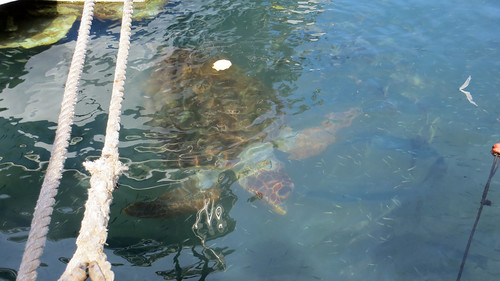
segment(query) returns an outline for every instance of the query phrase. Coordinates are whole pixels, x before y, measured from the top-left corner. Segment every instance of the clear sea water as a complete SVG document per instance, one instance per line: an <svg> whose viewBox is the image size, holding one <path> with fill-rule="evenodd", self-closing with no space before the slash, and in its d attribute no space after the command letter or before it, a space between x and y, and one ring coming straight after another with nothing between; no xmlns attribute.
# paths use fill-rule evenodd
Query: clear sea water
<svg viewBox="0 0 500 281"><path fill-rule="evenodd" d="M500 99L500 2L493 0L464 1L392 0L370 1L240 1L189 0L168 3L156 18L134 23L127 76L120 146L121 158L132 169L120 178L120 187L114 194L106 253L118 280L455 280L493 158L488 151L500 138L500 111L494 103ZM272 89L283 103L286 124L297 130L318 126L328 113L359 107L364 111L350 126L339 131L335 142L321 154L302 160L285 160L286 171L296 186L287 201L288 212L285 216L273 213L259 200L248 202L250 195L236 183L231 186L232 195L238 199L231 208L226 231L206 238L206 249L192 231L192 219L139 219L126 216L119 211L132 202L161 194L166 172L154 164L162 161L139 149L159 145L144 135L149 131L143 113L145 84L156 61L176 47L203 50L212 56L228 58L249 76ZM20 263L36 201L50 154L60 102L77 32L77 23L66 37L54 45L29 49L0 49L0 280L13 280ZM73 254L83 212L89 177L81 163L99 156L103 142L120 26L111 21L93 21L91 41L80 89L69 152L37 280L56 280ZM465 267L463 280L497 280L500 273L499 181L494 177L488 198L494 204L484 209ZM470 75L472 79L467 89L478 106L472 105L458 89Z"/></svg>

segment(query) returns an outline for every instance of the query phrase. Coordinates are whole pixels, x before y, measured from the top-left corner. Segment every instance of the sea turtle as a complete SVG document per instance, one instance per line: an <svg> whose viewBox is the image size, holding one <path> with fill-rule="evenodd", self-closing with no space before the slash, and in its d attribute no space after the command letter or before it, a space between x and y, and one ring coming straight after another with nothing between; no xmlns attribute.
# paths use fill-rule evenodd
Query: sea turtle
<svg viewBox="0 0 500 281"><path fill-rule="evenodd" d="M319 126L299 131L294 131L279 123L282 106L274 91L246 75L236 65L221 71L212 68L215 58L204 56L187 49L176 49L153 70L151 78L147 84L148 107L152 120L147 124L161 129L163 134L169 136L164 145L166 161L171 167L178 168L173 177L181 178L181 186L170 190L155 200L133 203L123 210L125 214L138 217L169 217L182 213L194 213L210 200L216 200L219 195L218 184L221 180L220 175L222 171L231 170L242 187L249 191L252 196L250 200L260 199L268 203L272 210L280 214L286 214L285 201L295 186L285 171L284 165L276 155L276 149L288 153L290 159L302 159L318 154L334 141L338 130L349 125L362 112L356 107L345 112L328 114L326 120Z"/></svg>

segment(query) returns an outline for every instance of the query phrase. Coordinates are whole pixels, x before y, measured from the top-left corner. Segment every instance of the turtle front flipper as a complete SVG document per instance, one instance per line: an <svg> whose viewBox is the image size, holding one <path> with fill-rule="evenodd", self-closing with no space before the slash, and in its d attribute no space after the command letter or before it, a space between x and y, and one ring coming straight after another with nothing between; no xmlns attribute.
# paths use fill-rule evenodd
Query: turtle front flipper
<svg viewBox="0 0 500 281"><path fill-rule="evenodd" d="M208 199L213 200L217 200L220 195L220 188L218 186L204 190L180 187L165 193L158 198L152 201L137 202L130 205L123 209L123 213L130 216L145 218L170 218L182 215L193 214L204 207L204 201Z"/></svg>
<svg viewBox="0 0 500 281"><path fill-rule="evenodd" d="M151 201L137 202L126 207L122 212L126 215L143 218L170 218L182 215L194 214L205 207L206 201L217 201L225 190L228 190L232 183L236 182L236 177L233 171L227 170L221 172L217 170L207 169L199 169L191 175L176 188L166 192L156 199ZM225 193L223 197L228 197ZM208 188L203 188L205 186Z"/></svg>
<svg viewBox="0 0 500 281"><path fill-rule="evenodd" d="M342 128L350 126L353 120L363 112L358 108L353 108L345 112L339 113L330 113L326 115L327 120L324 120L321 126L305 129L297 132L289 131L284 131L280 137L275 142L278 149L289 154L289 159L299 160L308 158L322 153L325 149L336 141L337 131Z"/></svg>

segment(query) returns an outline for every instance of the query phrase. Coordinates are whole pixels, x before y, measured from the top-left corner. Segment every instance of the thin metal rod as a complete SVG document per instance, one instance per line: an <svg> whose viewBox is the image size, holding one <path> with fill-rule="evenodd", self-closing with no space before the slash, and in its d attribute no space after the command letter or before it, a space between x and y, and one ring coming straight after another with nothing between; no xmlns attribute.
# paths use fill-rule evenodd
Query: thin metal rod
<svg viewBox="0 0 500 281"><path fill-rule="evenodd" d="M499 165L498 166L499 160L498 162L499 155L494 153L494 160L490 171L490 175L484 189L480 205L472 230L470 234L468 242L463 256L462 261L458 275L456 281L460 281L463 271L469 250L473 239L474 234L478 224L482 211L484 205L491 205L490 201L486 199L488 191L490 186L491 180L493 176L497 170Z"/></svg>

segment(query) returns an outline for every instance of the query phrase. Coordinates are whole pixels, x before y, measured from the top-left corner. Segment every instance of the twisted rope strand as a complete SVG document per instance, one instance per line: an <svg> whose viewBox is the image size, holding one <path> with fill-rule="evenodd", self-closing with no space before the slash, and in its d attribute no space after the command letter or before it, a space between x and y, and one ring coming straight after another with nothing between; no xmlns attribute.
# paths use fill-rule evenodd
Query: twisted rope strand
<svg viewBox="0 0 500 281"><path fill-rule="evenodd" d="M49 163L33 215L30 231L16 281L22 281L35 280L37 276L36 270L40 264L40 256L42 255L51 218L55 202L54 198L57 193L57 189L59 185L65 160L71 132L71 126L73 122L74 110L77 98L77 90L83 67L93 14L95 4L95 0L86 0L84 6L83 13L75 49L67 79L59 117L53 146Z"/></svg>
<svg viewBox="0 0 500 281"><path fill-rule="evenodd" d="M79 235L76 242L77 250L68 264L65 271L59 280L63 281L86 280L85 269L88 269L89 277L93 280L114 280L114 274L111 269L111 264L107 261L104 252L104 244L107 238L107 228L109 220L110 205L113 198L112 194L119 176L125 168L119 161L118 147L119 139L121 105L123 97L128 52L130 45L130 36L133 0L124 0L123 17L112 94L110 103L106 134L103 150L100 158L93 162L85 162L84 165L91 174L89 194L89 198L85 205L85 211Z"/></svg>

